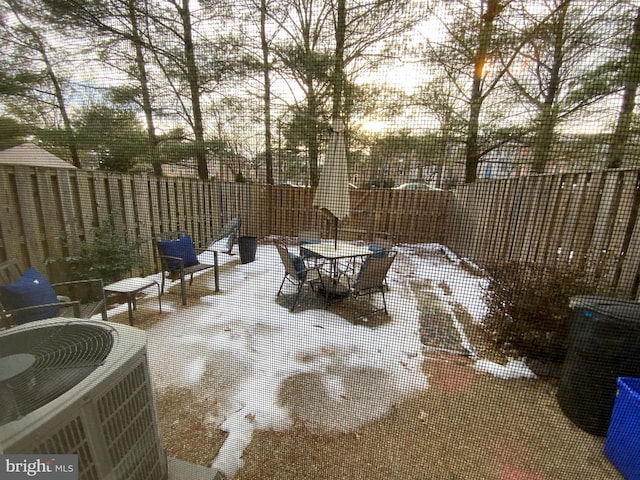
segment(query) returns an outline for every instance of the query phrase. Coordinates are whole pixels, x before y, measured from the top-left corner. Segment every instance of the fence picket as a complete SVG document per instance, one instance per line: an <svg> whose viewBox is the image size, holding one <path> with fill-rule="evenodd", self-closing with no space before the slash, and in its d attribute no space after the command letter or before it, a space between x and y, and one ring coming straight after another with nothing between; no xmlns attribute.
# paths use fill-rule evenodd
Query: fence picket
<svg viewBox="0 0 640 480"><path fill-rule="evenodd" d="M15 177L18 204L21 211L30 212L34 212L33 215L25 217L22 223L22 229L26 246L29 253L28 257L31 264L39 268L45 257L40 238L41 231L38 225L38 220L36 212L36 208L31 175L29 171L21 168L17 169Z"/></svg>
<svg viewBox="0 0 640 480"><path fill-rule="evenodd" d="M58 196L56 195L51 175L46 172L41 172L44 174L36 175L37 188L38 192L37 202L42 210L42 217L47 226L42 229L42 236L46 245L45 250L46 257L53 259L61 258L64 254L62 246L59 240L59 236L64 230L61 225L61 216L58 207Z"/></svg>
<svg viewBox="0 0 640 480"><path fill-rule="evenodd" d="M611 267L605 271L602 279L603 285L615 285L619 279L622 266L623 257L628 246L627 242L629 233L630 219L633 211L634 201L637 194L637 175L635 172L627 171L620 174L618 207L613 221L608 248L611 253L610 257Z"/></svg>
<svg viewBox="0 0 640 480"><path fill-rule="evenodd" d="M571 262L621 296L634 298L638 295L640 267L639 170L612 170L600 172L514 178L459 186L455 192L427 192L380 189L351 191L351 215L340 223L340 237L351 239L389 238L398 243L442 243L482 267L492 260L555 261ZM81 240L91 240L94 226L102 226L110 215L116 226L139 238L149 239L161 232L183 228L190 231L199 245L206 245L222 225L237 215L243 219L242 235L284 235L296 237L301 229L312 225L322 229L324 236L332 236L332 227L326 217L312 206L314 189L281 187L149 176L11 166L1 166L0 171L0 194L4 199L0 224L0 261L15 257L23 267L40 262L47 256L58 257L64 253L59 234L66 234L70 254L78 253ZM142 249L146 263L155 271L159 268L152 242L147 242Z"/></svg>

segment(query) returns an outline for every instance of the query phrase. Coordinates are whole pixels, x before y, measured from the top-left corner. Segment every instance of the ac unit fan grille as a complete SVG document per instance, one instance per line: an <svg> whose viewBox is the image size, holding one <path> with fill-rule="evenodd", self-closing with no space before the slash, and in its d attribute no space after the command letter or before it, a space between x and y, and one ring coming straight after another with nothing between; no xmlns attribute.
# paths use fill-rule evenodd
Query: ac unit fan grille
<svg viewBox="0 0 640 480"><path fill-rule="evenodd" d="M0 426L26 415L45 405L72 388L79 383L105 361L113 346L113 334L108 328L74 322L14 332L0 337L0 371L12 371L0 383Z"/></svg>

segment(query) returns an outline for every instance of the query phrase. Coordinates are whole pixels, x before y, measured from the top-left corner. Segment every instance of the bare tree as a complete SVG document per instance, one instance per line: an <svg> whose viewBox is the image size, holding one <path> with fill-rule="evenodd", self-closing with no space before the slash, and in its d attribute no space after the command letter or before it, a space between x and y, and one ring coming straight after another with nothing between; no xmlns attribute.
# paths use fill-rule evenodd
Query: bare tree
<svg viewBox="0 0 640 480"><path fill-rule="evenodd" d="M271 52L270 41L267 34L268 0L260 0L260 34L262 57L262 64L264 87L264 117L265 149L266 179L268 184L273 185L274 181L273 172L273 158L272 145L271 122L271 67L270 56Z"/></svg>
<svg viewBox="0 0 640 480"><path fill-rule="evenodd" d="M72 163L78 168L82 168L74 135L70 116L65 95L65 83L59 63L64 56L56 56L54 48L49 45L43 27L32 14L36 11L34 5L5 0L4 5L7 12L11 14L13 22L2 23L2 40L5 46L11 48L11 53L5 52L5 60L11 63L17 70L32 72L29 76L31 80L30 87L11 92L18 95L20 106L16 105L14 112L34 109L41 113L52 110L58 114L62 122L63 142L69 150ZM23 104L28 103L27 110Z"/></svg>
<svg viewBox="0 0 640 480"><path fill-rule="evenodd" d="M508 70L510 84L517 93L517 100L531 107L533 138L533 172L544 172L552 151L556 128L560 124L618 89L616 67L608 59L612 57L611 46L617 29L604 27L609 25L619 2L601 3L588 3L571 0L555 0L546 4L546 10L536 9L535 14L528 11L526 2L522 3L519 16L532 18L534 26L517 58L518 70Z"/></svg>
<svg viewBox="0 0 640 480"><path fill-rule="evenodd" d="M193 150L197 165L198 175L201 179L209 179L209 172L207 161L207 141L205 137L205 120L203 110L203 101L210 101L217 88L222 86L228 80L234 78L243 67L238 57L240 46L234 37L225 33L224 26L226 19L234 13L227 10L227 2L202 2L196 10L192 10L191 0L170 0L163 3L156 2L153 9L154 15L150 18L152 43L150 50L154 56L155 64L160 70L166 82L166 89L172 93L173 112L188 124L193 134Z"/></svg>
<svg viewBox="0 0 640 480"><path fill-rule="evenodd" d="M338 0L286 0L271 9L271 14L282 30L281 40L274 45L274 52L283 68L279 69L281 76L294 82L304 95L304 103L295 107L294 123L290 124L290 138L304 141L308 155L310 180L312 185L317 185L319 142L324 132L324 126L328 116L345 113L345 108L351 103L346 88L362 68L372 68L389 59L393 51L387 43L397 39L400 34L409 30L418 21L412 3L406 0L387 0L372 2L361 0L349 2ZM296 135L291 131L291 127L298 128L300 133Z"/></svg>
<svg viewBox="0 0 640 480"><path fill-rule="evenodd" d="M148 70L148 53L149 44L145 36L147 21L150 13L147 9L148 3L131 0L111 0L107 1L85 0L43 0L47 20L63 31L69 30L70 25L81 30L81 35L88 35L94 42L102 60L106 66L124 73L134 82L133 88L126 86L113 87L112 98L118 103L133 103L142 109L145 118L149 149L148 155L156 175L162 175L162 170L157 154L158 139L156 133L155 114ZM118 48L123 43L126 48ZM133 48L133 57L129 54Z"/></svg>
<svg viewBox="0 0 640 480"><path fill-rule="evenodd" d="M629 51L628 58L623 68L623 73L624 89L622 103L617 122L608 154L607 168L619 168L625 155L629 137L636 101L635 101L640 79L640 8L637 8L636 15L632 28L632 32L629 44Z"/></svg>
<svg viewBox="0 0 640 480"><path fill-rule="evenodd" d="M512 1L488 0L461 2L451 9L440 6L431 13L440 20L445 32L444 40L427 40L425 55L425 61L440 72L441 86L434 82L424 91L429 97L448 99L447 103L438 102L436 116L441 117L442 113L446 113L447 122L456 118L458 128L462 127L465 140L465 183L476 181L477 169L480 158L494 146L481 144L482 137L487 138L493 127L491 120L498 124L508 115L499 101L488 101L497 97L504 86L502 81L513 60L514 53L520 47L522 40L511 34L511 28L505 20L510 15L503 13ZM452 115L452 109L460 112Z"/></svg>
<svg viewBox="0 0 640 480"><path fill-rule="evenodd" d="M493 39L494 26L496 19L505 6L497 0L488 0L486 5L481 12L478 41L473 60L473 77L471 89L468 129L466 144L465 175L465 183L471 183L475 181L479 156L478 136L480 113L486 94L483 90L483 86L486 76L485 72Z"/></svg>

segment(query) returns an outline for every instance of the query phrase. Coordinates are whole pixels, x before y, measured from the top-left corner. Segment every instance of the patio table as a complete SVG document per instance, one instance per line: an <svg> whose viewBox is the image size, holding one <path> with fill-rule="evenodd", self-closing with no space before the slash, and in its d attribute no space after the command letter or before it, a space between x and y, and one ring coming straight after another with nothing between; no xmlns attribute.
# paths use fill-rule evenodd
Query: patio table
<svg viewBox="0 0 640 480"><path fill-rule="evenodd" d="M340 270L339 263L342 260L352 260L369 256L373 253L368 247L355 245L349 242L341 241L333 241L306 244L301 246L301 250L306 250L319 258L327 260L329 265L329 274L332 281L330 290L326 293L335 296L343 296L348 291L342 291L339 287L339 281L340 277L344 272Z"/></svg>
<svg viewBox="0 0 640 480"><path fill-rule="evenodd" d="M128 278L108 285L104 287L104 293L120 294L124 294L126 297L128 305L128 313L129 325L133 326L133 311L136 307L136 294L154 285L156 285L158 289L158 300L160 313L162 311L160 287L157 281L149 278L134 277L132 278Z"/></svg>

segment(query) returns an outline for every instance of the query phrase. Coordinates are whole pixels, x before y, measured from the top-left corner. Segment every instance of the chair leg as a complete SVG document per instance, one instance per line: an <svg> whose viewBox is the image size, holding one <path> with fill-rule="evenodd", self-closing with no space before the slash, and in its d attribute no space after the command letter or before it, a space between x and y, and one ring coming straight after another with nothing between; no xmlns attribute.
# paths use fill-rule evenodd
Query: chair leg
<svg viewBox="0 0 640 480"><path fill-rule="evenodd" d="M290 312L293 312L298 304L300 297L302 288L302 284L298 286L297 294L294 300L294 302L291 308L290 307Z"/></svg>
<svg viewBox="0 0 640 480"><path fill-rule="evenodd" d="M102 288L101 295L101 317L104 322L108 321L107 308L106 297L104 293L104 290Z"/></svg>
<svg viewBox="0 0 640 480"><path fill-rule="evenodd" d="M278 296L280 295L284 284L286 280L286 274L282 281L279 289L277 295Z"/></svg>
<svg viewBox="0 0 640 480"><path fill-rule="evenodd" d="M380 290L382 291L381 292L383 301L384 311L387 316L388 314L387 305L385 297L384 288Z"/></svg>
<svg viewBox="0 0 640 480"><path fill-rule="evenodd" d="M185 280L184 276L181 276L180 280L181 284L181 291L182 301L182 305L185 306L187 305L186 292Z"/></svg>

